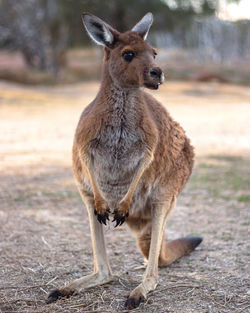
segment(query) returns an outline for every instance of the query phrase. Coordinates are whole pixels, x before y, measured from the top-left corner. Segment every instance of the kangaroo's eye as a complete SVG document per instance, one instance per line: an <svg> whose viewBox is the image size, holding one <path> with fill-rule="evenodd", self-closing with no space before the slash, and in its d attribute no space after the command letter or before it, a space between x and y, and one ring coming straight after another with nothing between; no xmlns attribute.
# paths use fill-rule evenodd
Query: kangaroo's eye
<svg viewBox="0 0 250 313"><path fill-rule="evenodd" d="M156 54L158 53L154 52L154 58L158 55Z"/></svg>
<svg viewBox="0 0 250 313"><path fill-rule="evenodd" d="M130 51L126 51L122 54L122 58L123 57L125 61L130 62L131 62L135 55L134 52Z"/></svg>

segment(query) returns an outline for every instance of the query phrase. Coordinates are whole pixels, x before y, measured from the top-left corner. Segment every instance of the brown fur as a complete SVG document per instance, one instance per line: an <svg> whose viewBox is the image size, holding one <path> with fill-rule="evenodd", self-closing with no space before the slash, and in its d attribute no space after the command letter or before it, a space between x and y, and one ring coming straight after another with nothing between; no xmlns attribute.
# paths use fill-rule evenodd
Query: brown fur
<svg viewBox="0 0 250 313"><path fill-rule="evenodd" d="M157 275L158 259L160 266L165 266L191 251L200 243L199 239L181 239L166 243L163 235L166 218L175 204L176 199L192 172L194 154L193 149L181 126L174 121L162 105L140 87L156 88L161 81L162 76L157 78L150 75L150 70L155 68L161 73L160 69L155 67L154 58L155 50L137 33L129 31L122 34L110 28L114 38L113 44L105 45L104 54L102 80L100 89L94 101L83 111L75 133L73 149L73 168L78 187L89 213L92 232L92 239L94 255L94 275L101 277L100 283L108 282L111 276L111 272L106 255L102 230L95 221L96 217L99 222L105 224L111 213L118 226L125 221L130 228L135 233L138 245L145 258L150 260L143 282L131 294L126 304L129 309L137 306L150 290L154 289L157 283ZM68 289L70 295L74 291L79 291L93 285L93 280L90 274L87 284L85 278L78 280L54 293L64 295ZM122 56L125 51L132 51L136 54L132 62L125 61Z"/></svg>

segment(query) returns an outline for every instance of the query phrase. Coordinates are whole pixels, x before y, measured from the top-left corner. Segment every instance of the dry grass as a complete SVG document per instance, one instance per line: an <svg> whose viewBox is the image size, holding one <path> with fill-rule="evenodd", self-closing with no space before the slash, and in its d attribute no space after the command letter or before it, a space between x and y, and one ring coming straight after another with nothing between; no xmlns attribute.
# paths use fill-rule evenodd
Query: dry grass
<svg viewBox="0 0 250 313"><path fill-rule="evenodd" d="M59 87L21 87L13 84L1 83L0 87L1 177L0 227L1 231L0 250L0 312L44 313L49 312L123 312L126 296L140 281L144 270L141 266L143 261L132 236L124 227L114 230L112 224L104 228L112 268L119 277L113 283L90 289L80 295L49 305L45 304L47 293L52 289L90 272L92 268L92 256L87 215L74 184L71 169L71 149L74 130L81 111L88 102L93 99L98 87L97 83L90 83ZM197 234L204 236L204 241L197 251L168 267L159 270L160 280L158 287L135 312L208 313L248 312L249 308L249 254L249 191L250 187L249 174L250 92L248 88L216 84L167 83L155 95L164 103L175 118L182 123L197 149L197 161L193 176L181 196L176 209L168 221L166 231L170 239L186 235Z"/></svg>

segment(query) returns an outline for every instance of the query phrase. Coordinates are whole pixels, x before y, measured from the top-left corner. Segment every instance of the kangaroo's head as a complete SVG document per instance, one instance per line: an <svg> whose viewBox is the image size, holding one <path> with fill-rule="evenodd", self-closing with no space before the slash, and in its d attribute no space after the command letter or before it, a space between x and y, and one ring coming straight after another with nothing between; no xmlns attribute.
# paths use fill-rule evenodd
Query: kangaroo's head
<svg viewBox="0 0 250 313"><path fill-rule="evenodd" d="M105 65L113 82L121 87L134 88L141 87L143 86L152 89L158 89L158 86L163 82L164 78L162 70L155 65L156 50L145 41L153 21L153 17L152 13L147 13L131 30L124 33L120 33L105 22L89 13L84 13L82 17L84 25L89 35L96 43L105 47L105 55L104 59Z"/></svg>

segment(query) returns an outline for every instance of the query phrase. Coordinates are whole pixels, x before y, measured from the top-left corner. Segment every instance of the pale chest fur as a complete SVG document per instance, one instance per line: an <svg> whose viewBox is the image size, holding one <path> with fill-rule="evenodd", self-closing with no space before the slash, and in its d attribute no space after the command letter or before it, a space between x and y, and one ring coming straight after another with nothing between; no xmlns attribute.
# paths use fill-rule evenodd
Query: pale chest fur
<svg viewBox="0 0 250 313"><path fill-rule="evenodd" d="M142 159L146 150L141 138L138 120L137 107L137 99L135 95L131 94L127 94L123 91L119 90L113 90L112 95L109 99L109 109L107 112L108 116L103 117L104 121L100 130L97 136L91 145L91 156L94 166L94 172L100 189L107 201L115 202L121 199L126 193L141 159Z"/></svg>

